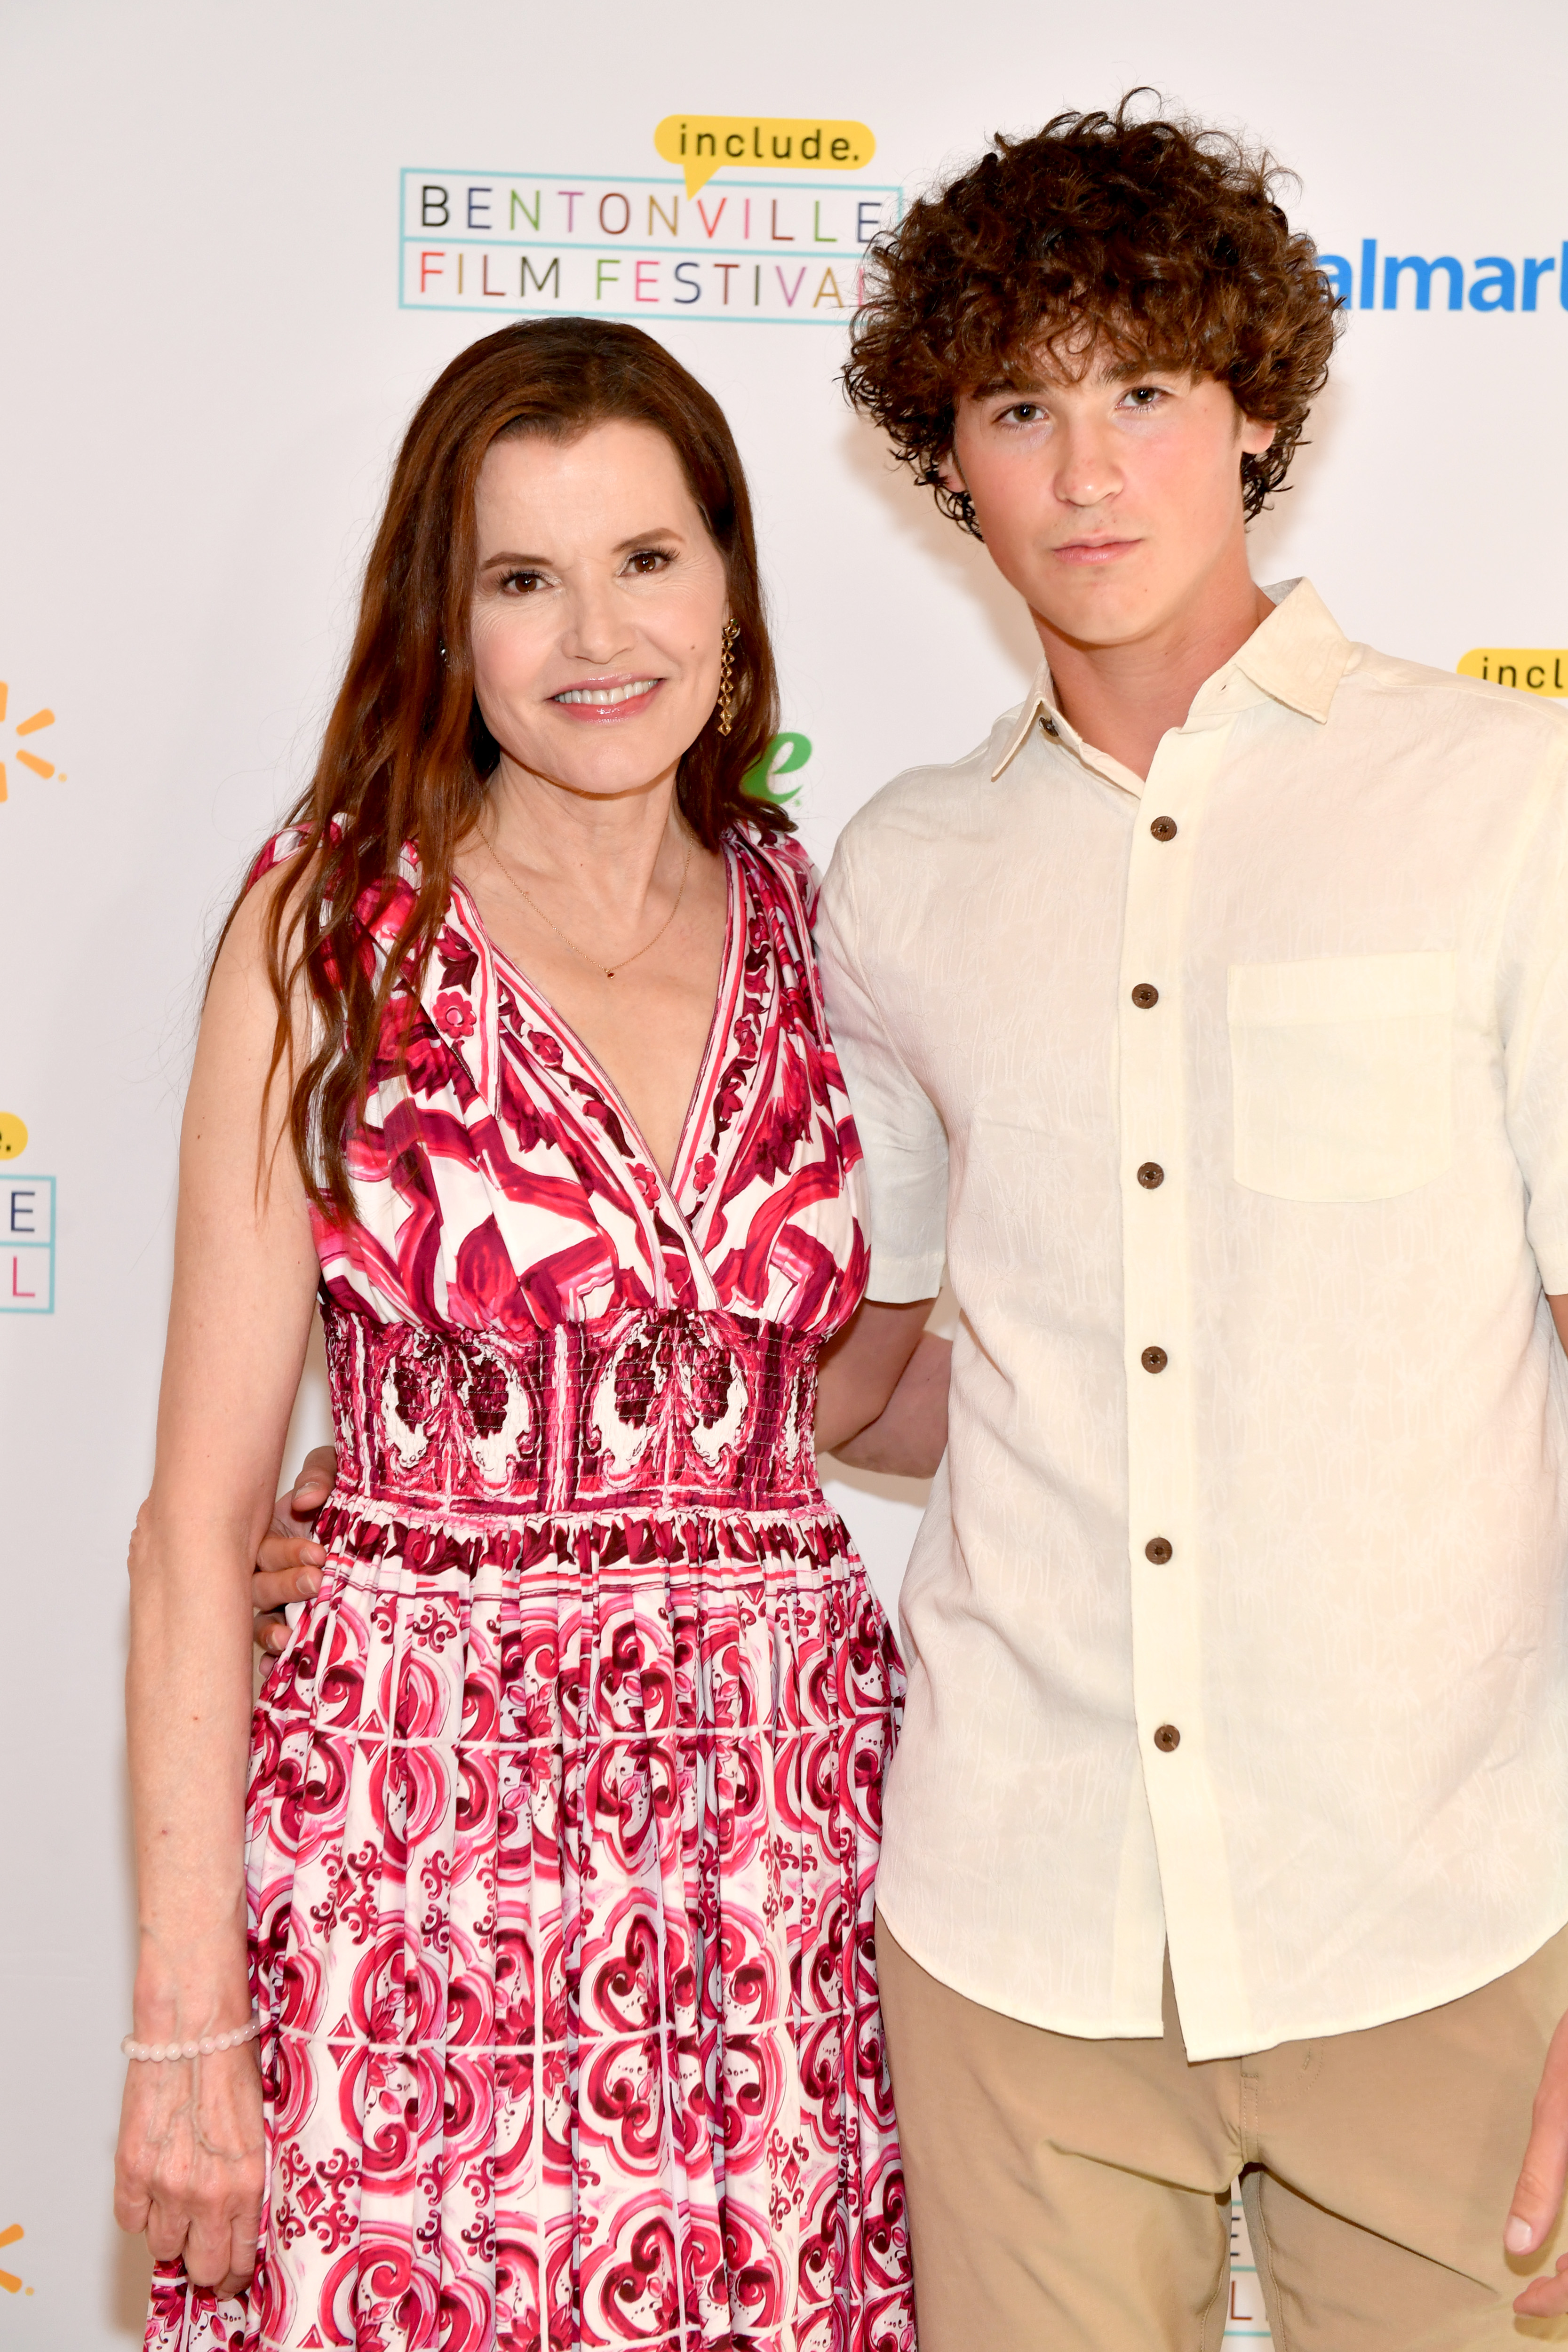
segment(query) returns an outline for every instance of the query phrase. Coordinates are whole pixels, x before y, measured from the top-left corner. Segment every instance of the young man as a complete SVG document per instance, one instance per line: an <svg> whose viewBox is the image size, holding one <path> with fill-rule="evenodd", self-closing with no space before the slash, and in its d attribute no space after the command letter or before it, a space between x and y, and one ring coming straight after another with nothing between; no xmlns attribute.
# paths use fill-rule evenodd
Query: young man
<svg viewBox="0 0 1568 2352"><path fill-rule="evenodd" d="M853 392L1029 604L1046 656L1028 697L967 761L900 777L849 824L826 880L820 949L871 1177L874 1315L910 1342L946 1265L963 1317L951 1371L951 1440L905 1588L910 1704L887 1798L879 1957L916 2255L921 2352L1205 2352L1225 2332L1229 2185L1239 2168L1279 2352L1464 2352L1567 2336L1568 2284L1556 2256L1568 2119L1568 1367L1552 1330L1568 1312L1568 732L1552 708L1351 646L1306 583L1264 593L1249 578L1243 528L1283 477L1331 352L1334 306L1307 239L1290 235L1264 168L1220 139L1121 117L1062 117L914 207L893 238L851 362ZM900 1457L949 1402L931 1342L849 1458Z"/></svg>
<svg viewBox="0 0 1568 2352"><path fill-rule="evenodd" d="M1568 2276L1523 2284L1560 2245L1564 2053L1559 2046L1518 2192L1535 2089L1568 1996L1568 732L1554 709L1351 645L1306 582L1262 593L1249 576L1243 526L1283 476L1331 351L1333 299L1258 163L1223 139L1122 116L1061 117L915 206L889 241L852 351L851 393L1027 601L1046 657L1026 698L969 759L900 777L847 825L826 884L820 942L832 1019L870 1170L874 1301L924 1301L947 1266L959 1306L948 1451L904 1587L910 1706L887 1797L878 1955L909 2192L922 2352L1187 2352L1224 2334L1229 2186L1239 2169L1276 2345L1294 2352L1462 2352L1568 2333L1514 2315L1568 2312Z"/></svg>

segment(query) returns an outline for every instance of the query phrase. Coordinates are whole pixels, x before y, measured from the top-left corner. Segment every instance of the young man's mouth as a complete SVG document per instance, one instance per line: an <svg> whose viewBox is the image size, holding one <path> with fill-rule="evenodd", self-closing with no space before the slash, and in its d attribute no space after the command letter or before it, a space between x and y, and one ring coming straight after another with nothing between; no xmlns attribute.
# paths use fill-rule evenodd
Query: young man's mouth
<svg viewBox="0 0 1568 2352"><path fill-rule="evenodd" d="M1077 540L1058 545L1052 552L1059 559L1069 563L1091 565L1110 562L1132 551L1141 542L1131 538L1105 538L1093 540Z"/></svg>

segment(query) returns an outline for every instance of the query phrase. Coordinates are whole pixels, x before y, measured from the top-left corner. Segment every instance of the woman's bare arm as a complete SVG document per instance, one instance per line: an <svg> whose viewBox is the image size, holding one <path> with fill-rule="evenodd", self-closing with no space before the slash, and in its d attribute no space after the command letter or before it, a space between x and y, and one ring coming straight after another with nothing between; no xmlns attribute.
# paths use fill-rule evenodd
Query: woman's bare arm
<svg viewBox="0 0 1568 2352"><path fill-rule="evenodd" d="M923 1331L933 1300L894 1305L868 1299L844 1331L824 1353L819 1381L816 1430L817 1448L853 1466L921 1476L933 1473L946 1443L946 1369L950 1345Z"/></svg>
<svg viewBox="0 0 1568 2352"><path fill-rule="evenodd" d="M160 1401L154 1479L132 1542L128 1727L138 1867L140 1931L132 2033L153 2043L195 2039L242 2025L249 2013L242 1835L250 1696L251 1567L265 1529L307 1343L317 1266L303 1189L288 1148L275 1150L283 1087L274 1086L265 1151L258 1161L263 1098L275 1017L261 950L261 923L275 880L252 892L225 942L204 1016L182 1133L174 1278ZM184 2255L192 2279L232 2293L252 2268L261 2185L260 2093L253 2046L198 2060L129 2064L117 2167L116 2215L123 2228L145 2231L155 2257Z"/></svg>

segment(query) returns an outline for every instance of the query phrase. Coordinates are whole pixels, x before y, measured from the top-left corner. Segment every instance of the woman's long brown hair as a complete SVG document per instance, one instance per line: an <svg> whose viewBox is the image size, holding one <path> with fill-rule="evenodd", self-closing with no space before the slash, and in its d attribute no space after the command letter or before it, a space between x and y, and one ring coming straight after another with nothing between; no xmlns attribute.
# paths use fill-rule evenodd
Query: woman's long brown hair
<svg viewBox="0 0 1568 2352"><path fill-rule="evenodd" d="M568 437L603 420L642 422L666 435L726 564L729 610L737 625L733 723L727 736L710 720L684 755L678 772L678 803L695 836L710 850L736 824L767 833L791 828L784 812L742 789L779 725L776 673L765 620L747 484L729 425L714 398L653 339L630 324L555 317L510 326L470 346L446 369L417 409L401 447L366 572L355 638L312 780L285 820L306 834L311 849L286 870L268 912L266 948L278 1018L268 1085L286 1065L289 1077L288 1134L310 1201L338 1222L353 1214L345 1150L353 1123L364 1108L388 1000L401 979L419 986L450 896L456 849L477 816L500 751L479 714L474 692L468 611L477 562L475 493L484 455L507 432ZM388 953L379 961L366 952L366 929L398 887L398 858L405 843L416 851L420 886ZM295 1021L307 1000L315 1014L309 1056L297 1045Z"/></svg>

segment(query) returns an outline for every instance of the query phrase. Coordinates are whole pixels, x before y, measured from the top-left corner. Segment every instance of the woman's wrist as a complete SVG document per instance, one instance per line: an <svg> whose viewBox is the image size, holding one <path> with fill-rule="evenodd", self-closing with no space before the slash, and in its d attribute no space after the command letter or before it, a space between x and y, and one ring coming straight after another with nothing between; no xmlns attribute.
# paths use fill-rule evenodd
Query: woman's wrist
<svg viewBox="0 0 1568 2352"><path fill-rule="evenodd" d="M247 2021L252 2011L246 1937L231 1928L171 1950L145 1933L133 1989L132 2031L140 2042L181 2042L237 2029Z"/></svg>

